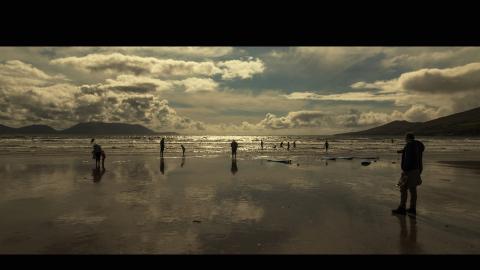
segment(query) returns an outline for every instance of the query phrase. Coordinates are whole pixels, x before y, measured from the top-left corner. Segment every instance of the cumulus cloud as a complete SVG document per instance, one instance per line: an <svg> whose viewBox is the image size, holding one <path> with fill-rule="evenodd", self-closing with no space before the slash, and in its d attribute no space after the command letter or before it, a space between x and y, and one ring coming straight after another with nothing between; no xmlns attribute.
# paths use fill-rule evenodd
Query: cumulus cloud
<svg viewBox="0 0 480 270"><path fill-rule="evenodd" d="M359 82L352 84L352 88L359 90L364 89L380 98L394 97L395 104L400 106L411 105L417 105L417 110L412 110L411 114L413 118L424 120L435 116L467 110L475 107L480 106L480 62L449 68L434 68L422 69L401 74L399 77L391 80L370 82ZM421 116L418 110L423 105Z"/></svg>
<svg viewBox="0 0 480 270"><path fill-rule="evenodd" d="M355 128L355 129L372 127L388 123L397 120L405 120L413 122L424 122L442 116L443 112L441 109L437 109L421 105L414 105L404 112L395 110L390 113L369 111L363 112L353 109L344 113L335 113L319 111L300 111L290 112L283 116L277 116L268 112L263 120L256 124L256 128L273 129L290 129L303 128L307 127L312 128L340 129L345 128Z"/></svg>
<svg viewBox="0 0 480 270"><path fill-rule="evenodd" d="M42 71L36 68L29 64L16 60L12 60L11 61L7 61L3 64L0 64L0 71L2 76L25 77L31 77L45 80L53 78Z"/></svg>
<svg viewBox="0 0 480 270"><path fill-rule="evenodd" d="M358 127L368 127L381 125L395 120L403 120L403 113L399 112L400 111L395 110L391 113L368 111L370 112L361 112L352 108L349 113L337 115L336 118L335 124L341 127L349 127L353 128Z"/></svg>
<svg viewBox="0 0 480 270"><path fill-rule="evenodd" d="M269 129L301 128L304 127L312 127L316 128L321 127L331 128L348 127L354 127L369 126L387 123L395 119L401 118L401 113L397 111L391 114L375 112L370 112L362 113L357 110L350 110L350 112L342 114L337 114L318 111L300 111L290 112L285 116L277 116L268 112L265 118L257 124L258 126Z"/></svg>
<svg viewBox="0 0 480 270"><path fill-rule="evenodd" d="M19 85L24 86L26 85L31 86L35 86L45 85L52 82L65 79L63 76L59 75L51 76L29 64L21 61L15 60L10 60L0 64L0 86L8 86L12 87Z"/></svg>
<svg viewBox="0 0 480 270"><path fill-rule="evenodd" d="M263 62L259 59L243 61L239 60L232 60L215 63L214 61L188 61L169 59L161 59L153 57L145 57L130 55L126 55L119 53L114 53L110 54L91 54L80 57L75 56L55 59L51 61L52 64L69 66L91 72L124 73L132 73L136 75L143 75L148 74L160 77L211 76L220 75L224 79L232 79L239 78L243 79L250 78L255 74L262 73L264 69Z"/></svg>
<svg viewBox="0 0 480 270"><path fill-rule="evenodd" d="M187 79L175 82L175 84L179 85L184 87L185 92L189 93L204 92L213 92L218 90L218 88L219 84L213 80L209 78L187 78Z"/></svg>
<svg viewBox="0 0 480 270"><path fill-rule="evenodd" d="M202 75L209 76L217 74L221 72L212 61L199 62L168 59L160 59L153 57L145 57L130 55L126 55L119 53L113 53L111 54L91 54L80 57L68 57L55 59L50 62L56 65L64 65L71 66L78 69L83 69L91 72L102 71L124 73L132 73L137 75L142 74L151 74L161 76L183 76Z"/></svg>
<svg viewBox="0 0 480 270"><path fill-rule="evenodd" d="M294 112L290 112L285 116L277 117L275 114L267 113L265 119L262 120L258 125L265 128L274 129L296 128L301 127L318 127L323 125L330 120L330 116L324 112L318 111L296 111Z"/></svg>
<svg viewBox="0 0 480 270"><path fill-rule="evenodd" d="M115 91L128 92L145 93L150 92L170 90L174 88L174 84L172 82L153 78L141 76L125 75L121 75L113 79L107 79L105 84L98 86L103 89L107 89Z"/></svg>
<svg viewBox="0 0 480 270"><path fill-rule="evenodd" d="M444 110L440 108L429 107L424 105L413 105L403 114L403 118L408 121L415 122L423 122L434 119L445 115Z"/></svg>
<svg viewBox="0 0 480 270"><path fill-rule="evenodd" d="M258 58L254 60L250 59L247 61L235 60L231 60L217 63L217 66L223 70L222 75L222 79L232 79L236 78L247 79L252 77L256 74L263 73L265 69L264 63Z"/></svg>
<svg viewBox="0 0 480 270"><path fill-rule="evenodd" d="M56 77L51 76L32 66L18 61L10 61L0 66L0 78L7 77L13 81L0 80L0 117L15 126L23 124L39 123L52 124L56 127L63 128L73 123L89 121L122 122L144 124L155 129L184 129L201 130L205 128L203 123L180 115L170 106L167 100L160 97L157 93L169 89L177 84L186 84L185 91L192 90L191 81L164 81L152 78L123 75L99 84L78 86L68 83L60 83L55 81ZM211 90L212 82L208 80L203 89Z"/></svg>
<svg viewBox="0 0 480 270"><path fill-rule="evenodd" d="M76 113L77 121L108 121L144 124L152 128L164 130L167 129L181 129L204 130L204 125L202 122L193 120L187 117L179 115L169 104L168 100L164 99L157 95L145 93L118 91L113 91L108 87L100 84L98 85L85 85L81 87L81 94L77 94L75 98L78 102L74 110Z"/></svg>
<svg viewBox="0 0 480 270"><path fill-rule="evenodd" d="M53 121L66 121L70 116L70 112L74 107L75 101L73 98L74 94L78 92L77 88L68 84L59 84L51 86L31 86L21 87L14 89L6 87L0 87L0 110L5 114L9 114L9 122L20 122L25 121L32 122L36 122L44 120Z"/></svg>
<svg viewBox="0 0 480 270"><path fill-rule="evenodd" d="M105 83L98 85L102 89L121 92L152 93L156 92L158 93L166 91L185 91L186 93L209 92L213 92L218 90L219 84L210 78L203 78L193 77L182 80L162 80L144 76L124 75L120 75L113 79L107 79Z"/></svg>
<svg viewBox="0 0 480 270"><path fill-rule="evenodd" d="M379 89L383 92L403 91L431 93L445 93L460 92L476 90L480 90L480 62L478 63L471 63L466 65L443 69L433 68L422 69L401 74L398 78L386 81L376 81L372 83L363 82L359 82L352 84L352 88L359 89Z"/></svg>
<svg viewBox="0 0 480 270"><path fill-rule="evenodd" d="M472 63L465 65L452 68L440 69L423 69L412 72L405 73L400 76L398 80L403 89L409 91L426 92L431 93L460 92L474 90L480 90L480 63Z"/></svg>

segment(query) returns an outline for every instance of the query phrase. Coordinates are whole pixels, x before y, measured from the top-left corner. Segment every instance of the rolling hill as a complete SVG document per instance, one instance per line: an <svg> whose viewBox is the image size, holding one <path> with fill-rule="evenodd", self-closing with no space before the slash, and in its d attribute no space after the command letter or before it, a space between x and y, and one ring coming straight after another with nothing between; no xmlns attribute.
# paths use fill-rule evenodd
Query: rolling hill
<svg viewBox="0 0 480 270"><path fill-rule="evenodd" d="M64 130L60 131L61 134L71 134L106 135L120 134L125 135L151 135L155 134L155 132L143 126L139 125L134 125L119 123L113 123L91 122L86 123L80 123L73 126Z"/></svg>
<svg viewBox="0 0 480 270"><path fill-rule="evenodd" d="M156 132L141 125L137 125L117 123L89 122L87 123L80 123L63 130L56 130L49 126L43 125L31 125L18 128L14 128L3 125L0 124L0 135L34 135L32 134L41 135L160 135L176 135L179 133L173 132Z"/></svg>
<svg viewBox="0 0 480 270"><path fill-rule="evenodd" d="M360 135L377 136L392 136L402 135L408 132L412 132L417 135L432 136L480 136L480 107L477 108L424 122L394 121L384 125L362 131L337 134L335 135L344 136L356 136Z"/></svg>

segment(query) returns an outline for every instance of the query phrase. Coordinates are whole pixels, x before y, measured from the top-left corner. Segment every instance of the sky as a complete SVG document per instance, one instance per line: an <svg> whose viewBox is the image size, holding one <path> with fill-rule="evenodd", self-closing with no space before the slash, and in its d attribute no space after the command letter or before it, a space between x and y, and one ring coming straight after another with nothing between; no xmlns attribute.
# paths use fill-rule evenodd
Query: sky
<svg viewBox="0 0 480 270"><path fill-rule="evenodd" d="M396 120L422 122L480 106L480 47L0 47L0 124L17 127L34 124L45 124L60 130L81 122L97 121L139 124L160 132L167 131L196 135L327 135L367 129Z"/></svg>

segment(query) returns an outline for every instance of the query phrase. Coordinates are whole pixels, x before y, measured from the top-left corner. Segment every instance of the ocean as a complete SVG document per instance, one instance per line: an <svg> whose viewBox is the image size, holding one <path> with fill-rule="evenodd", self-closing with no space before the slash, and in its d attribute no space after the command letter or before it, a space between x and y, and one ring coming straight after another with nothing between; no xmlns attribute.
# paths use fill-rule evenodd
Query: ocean
<svg viewBox="0 0 480 270"><path fill-rule="evenodd" d="M320 136L196 136L179 135L175 136L165 136L166 145L165 154L171 156L180 156L182 151L180 145L185 145L187 155L196 157L223 155L230 153L230 143L234 138L239 144L238 154L246 156L277 156L293 154L299 156L325 155L324 145L326 137ZM50 155L76 153L82 152L90 153L91 146L90 141L92 137L82 136L12 136L8 137L0 137L0 154L33 154ZM405 141L400 137L393 138L389 137L380 138L358 137L328 137L329 145L329 154L354 156L363 155L382 155L388 153L394 153L403 147ZM96 136L96 141L108 155L117 154L154 154L159 153L159 143L162 136ZM426 152L480 152L480 138L452 138L418 137L426 146ZM264 149L260 149L260 140L264 140ZM287 150L287 142L290 142L290 151ZM283 149L278 145L283 141ZM296 148L292 147L295 140Z"/></svg>

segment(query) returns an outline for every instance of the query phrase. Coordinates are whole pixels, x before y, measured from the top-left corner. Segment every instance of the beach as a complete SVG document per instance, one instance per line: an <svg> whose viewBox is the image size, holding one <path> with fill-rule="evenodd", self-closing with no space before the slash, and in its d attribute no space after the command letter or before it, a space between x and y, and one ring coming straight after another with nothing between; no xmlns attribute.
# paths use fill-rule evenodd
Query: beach
<svg viewBox="0 0 480 270"><path fill-rule="evenodd" d="M142 153L119 151L107 151L105 170L95 170L89 151L72 150L66 153L54 153L21 151L0 155L0 187L2 194L0 201L0 254L243 254L480 254L480 184L478 180L480 172L478 151L440 151L426 152L424 159L423 183L418 189L417 216L392 216L391 209L397 208L400 194L395 185L400 175L399 154L385 152L379 153L362 152L351 160L323 160L324 152L307 153L291 151L264 154L260 151L242 153L241 141L237 160L233 162L228 152L219 151L204 155L188 152L184 159L178 152L168 152L168 140L167 151L163 159L153 150ZM380 158L363 167L361 161L372 154ZM267 159L292 160L291 164L268 162ZM334 151L327 156L343 155Z"/></svg>

